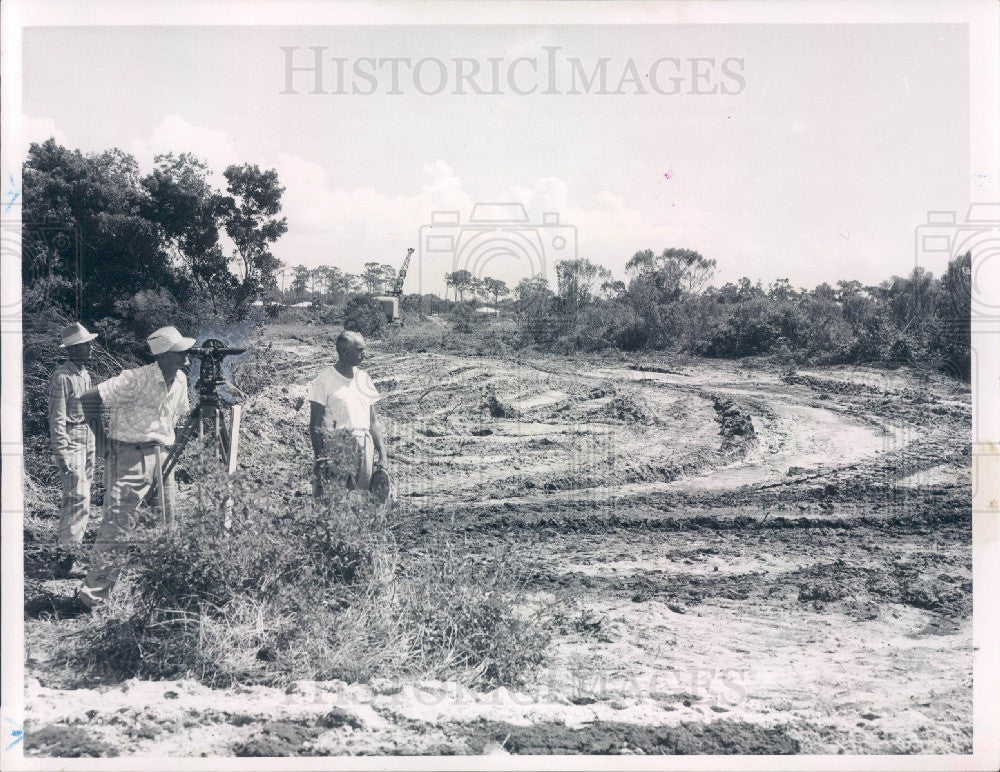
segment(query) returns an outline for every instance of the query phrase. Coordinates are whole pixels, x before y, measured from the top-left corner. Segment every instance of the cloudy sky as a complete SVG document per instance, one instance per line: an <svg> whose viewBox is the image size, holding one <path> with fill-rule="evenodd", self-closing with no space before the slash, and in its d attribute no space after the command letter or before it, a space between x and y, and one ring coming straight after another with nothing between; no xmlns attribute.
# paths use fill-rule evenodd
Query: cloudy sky
<svg viewBox="0 0 1000 772"><path fill-rule="evenodd" d="M716 284L746 276L768 282L783 276L799 287L851 278L872 282L913 269L915 228L930 210L966 210L969 197L969 104L966 29L960 25L829 25L825 26L275 27L26 28L23 47L23 133L26 141L50 137L85 152L120 146L149 168L156 153L193 151L219 172L231 163L254 162L278 170L289 229L274 250L288 264L331 264L356 273L367 260L398 263L436 210L457 210L466 224L476 202L520 202L535 225L555 211L568 239L565 248L601 264L623 278L625 261L639 248L689 247L719 261ZM546 67L547 47L557 47L558 93L518 94L502 81L500 94L454 93L456 58L473 59L483 69L478 81L490 92L489 60L500 59L501 74L520 56ZM384 66L373 94L360 94L371 82L351 75L355 61L365 58L440 59L450 82L441 94L423 94L405 70L395 95ZM284 47L295 47L295 65L311 64L310 46L324 47L324 90L336 91L333 57L346 60L346 93L312 94L312 74L293 73L296 94L287 94ZM641 83L627 82L620 94L568 93L573 56L590 72L604 57L612 92L633 61ZM407 290L441 291L443 273L455 267L448 253L423 253ZM665 57L680 60L681 94L658 94L648 84L652 63ZM514 282L533 270L526 260L498 252L484 272ZM553 227L536 230L550 272L560 253L552 248ZM522 64L514 81L520 91L531 85L531 64ZM719 65L737 59L740 79L726 76ZM434 66L423 72L422 89L433 91ZM694 67L708 67L709 79L693 84ZM714 59L713 65L691 65L692 59Z"/></svg>

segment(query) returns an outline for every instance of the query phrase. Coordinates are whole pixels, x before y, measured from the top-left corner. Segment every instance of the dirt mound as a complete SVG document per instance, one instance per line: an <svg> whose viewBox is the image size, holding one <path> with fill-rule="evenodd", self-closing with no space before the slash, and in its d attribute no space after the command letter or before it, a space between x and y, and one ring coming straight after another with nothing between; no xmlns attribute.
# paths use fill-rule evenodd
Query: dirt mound
<svg viewBox="0 0 1000 772"><path fill-rule="evenodd" d="M672 369L650 364L640 363L638 364L632 364L628 366L628 369L636 371L685 376L687 373Z"/></svg>
<svg viewBox="0 0 1000 772"><path fill-rule="evenodd" d="M511 753L528 755L571 754L603 755L614 754L661 754L676 755L701 754L794 754L800 751L799 743L787 735L783 729L767 729L744 722L720 721L706 724L684 723L674 727L652 727L597 720L585 728L570 728L563 724L544 722L525 727L499 723L476 727L477 734L487 731Z"/></svg>
<svg viewBox="0 0 1000 772"><path fill-rule="evenodd" d="M957 621L970 617L972 610L972 583L966 578L947 573L938 573L930 577L915 566L897 562L885 568L874 569L860 568L839 560L833 563L814 567L797 572L792 578L799 588L798 599L802 602L810 602L819 607L827 603L842 602L856 611L877 610L881 604L896 603L932 612L948 620ZM927 566L936 570L940 567Z"/></svg>
<svg viewBox="0 0 1000 772"><path fill-rule="evenodd" d="M713 405L717 413L716 419L720 424L719 434L727 438L741 437L752 440L757 434L750 414L742 410L730 399L716 395L713 399Z"/></svg>
<svg viewBox="0 0 1000 772"><path fill-rule="evenodd" d="M492 388L489 388L486 393L484 404L485 408L493 418L503 418L512 419L517 417L518 411L510 404L500 399Z"/></svg>
<svg viewBox="0 0 1000 772"><path fill-rule="evenodd" d="M603 415L616 421L623 421L627 423L635 423L648 424L652 422L654 417L649 402L637 393L631 392L623 392L615 395L608 401L601 411Z"/></svg>

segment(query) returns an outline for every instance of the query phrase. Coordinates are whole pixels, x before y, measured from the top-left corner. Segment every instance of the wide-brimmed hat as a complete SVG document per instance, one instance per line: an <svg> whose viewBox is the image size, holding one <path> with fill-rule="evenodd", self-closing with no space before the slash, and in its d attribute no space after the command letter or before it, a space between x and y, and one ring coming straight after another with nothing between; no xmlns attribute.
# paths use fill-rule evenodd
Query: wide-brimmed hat
<svg viewBox="0 0 1000 772"><path fill-rule="evenodd" d="M195 338L184 337L174 326L167 326L157 330L147 337L147 342L153 355L157 356L164 353L185 351L194 346L196 342Z"/></svg>
<svg viewBox="0 0 1000 772"><path fill-rule="evenodd" d="M75 322L63 328L60 332L60 348L65 348L83 343L89 342L97 338L98 334L89 332L81 323Z"/></svg>

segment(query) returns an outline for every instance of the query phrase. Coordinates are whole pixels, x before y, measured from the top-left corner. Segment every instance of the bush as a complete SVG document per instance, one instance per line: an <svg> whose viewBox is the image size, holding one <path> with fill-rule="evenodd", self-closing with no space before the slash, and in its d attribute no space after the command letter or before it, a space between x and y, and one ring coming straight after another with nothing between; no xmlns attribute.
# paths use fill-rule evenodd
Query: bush
<svg viewBox="0 0 1000 772"><path fill-rule="evenodd" d="M524 343L523 339L520 335L517 323L511 320L491 321L487 324L481 326L473 333L475 353L485 356L495 356L499 357L508 356L523 347Z"/></svg>
<svg viewBox="0 0 1000 772"><path fill-rule="evenodd" d="M530 669L541 662L550 640L548 613L544 610L530 610L525 607L521 584L512 560L501 551L481 562L474 561L469 552L441 539L422 557L407 566L408 578L398 585L392 606L394 618L399 620L397 638L407 641L408 655L420 671L437 678L455 678L465 683L492 686L520 684Z"/></svg>
<svg viewBox="0 0 1000 772"><path fill-rule="evenodd" d="M344 310L344 329L358 332L367 338L380 337L387 324L386 317L379 304L372 298L365 295L356 294L349 297Z"/></svg>
<svg viewBox="0 0 1000 772"><path fill-rule="evenodd" d="M456 305L452 311L451 316L453 331L461 333L471 333L478 322L477 315L473 306L467 303L462 303Z"/></svg>
<svg viewBox="0 0 1000 772"><path fill-rule="evenodd" d="M545 617L524 611L521 588L508 568L484 569L439 543L425 556L404 564L380 509L367 500L337 489L320 502L298 494L302 480L268 481L237 479L230 484L214 461L198 468L188 507L172 525L156 524L139 530L131 546L119 556L123 570L105 612L95 616L83 633L84 647L69 655L91 672L114 677L195 677L211 686L239 683L285 684L298 679L364 680L377 676L455 677L473 685L514 684L540 659L548 639Z"/></svg>

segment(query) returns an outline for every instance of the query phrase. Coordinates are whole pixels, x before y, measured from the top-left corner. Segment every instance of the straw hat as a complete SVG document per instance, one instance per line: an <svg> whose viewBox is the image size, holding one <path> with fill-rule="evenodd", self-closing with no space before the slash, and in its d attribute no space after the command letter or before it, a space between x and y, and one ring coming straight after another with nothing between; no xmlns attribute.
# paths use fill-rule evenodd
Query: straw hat
<svg viewBox="0 0 1000 772"><path fill-rule="evenodd" d="M75 322L63 328L60 332L60 336L61 342L59 347L64 348L92 341L99 336L95 333L90 333L80 322Z"/></svg>
<svg viewBox="0 0 1000 772"><path fill-rule="evenodd" d="M174 326L168 326L157 330L147 337L147 342L154 357L169 352L184 352L194 346L196 342L195 338L184 337Z"/></svg>

